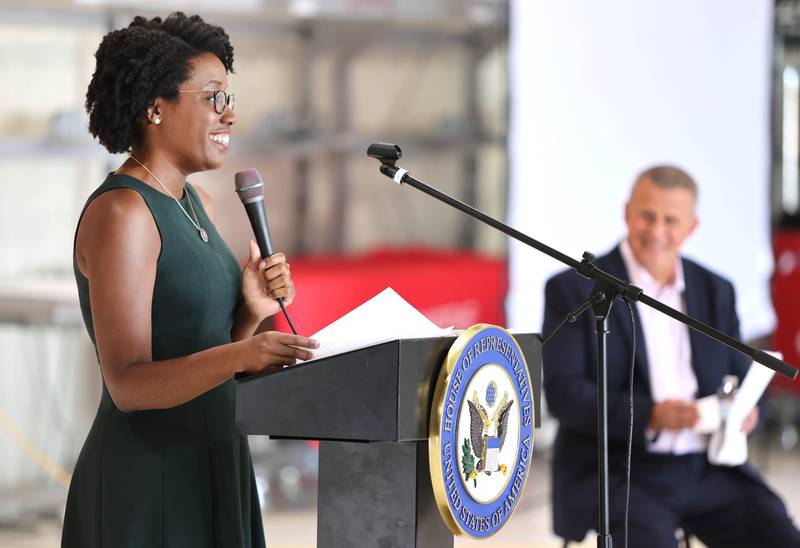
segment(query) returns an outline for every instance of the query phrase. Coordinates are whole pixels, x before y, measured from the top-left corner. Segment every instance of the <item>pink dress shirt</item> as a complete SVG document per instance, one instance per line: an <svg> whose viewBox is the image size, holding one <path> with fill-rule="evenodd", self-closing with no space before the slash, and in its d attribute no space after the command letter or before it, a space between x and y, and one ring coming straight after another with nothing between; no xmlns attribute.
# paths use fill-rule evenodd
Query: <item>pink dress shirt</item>
<svg viewBox="0 0 800 548"><path fill-rule="evenodd" d="M645 305L637 302L637 311L644 335L652 400L657 403L669 400L695 401L699 384L693 369L688 327ZM662 285L637 261L626 238L619 246L631 283L643 289L646 294L681 312L686 312L684 275L680 259L676 260L675 279L667 285ZM690 429L677 430L662 430L648 446L649 451L660 453L682 454L704 452L708 444L707 436L697 433Z"/></svg>

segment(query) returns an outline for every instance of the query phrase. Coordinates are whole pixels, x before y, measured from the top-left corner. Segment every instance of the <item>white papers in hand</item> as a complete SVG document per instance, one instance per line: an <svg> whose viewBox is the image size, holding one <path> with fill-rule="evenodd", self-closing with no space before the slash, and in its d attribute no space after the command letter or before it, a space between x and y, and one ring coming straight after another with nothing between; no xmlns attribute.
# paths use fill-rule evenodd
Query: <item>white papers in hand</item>
<svg viewBox="0 0 800 548"><path fill-rule="evenodd" d="M314 351L314 360L392 340L403 338L419 338L445 336L451 334L452 328L443 329L435 324L406 301L389 286L381 292L311 336L320 343L320 347Z"/></svg>
<svg viewBox="0 0 800 548"><path fill-rule="evenodd" d="M743 464L747 459L748 452L747 445L747 435L741 431L744 421L755 406L774 375L774 371L758 363L753 362L733 401L723 430L712 436L709 444L708 457L711 464L734 466ZM770 353L780 358L780 353Z"/></svg>
<svg viewBox="0 0 800 548"><path fill-rule="evenodd" d="M694 431L703 434L711 434L719 430L721 423L720 405L718 396L713 395L698 399L695 403L699 414L699 419L697 423L693 428Z"/></svg>

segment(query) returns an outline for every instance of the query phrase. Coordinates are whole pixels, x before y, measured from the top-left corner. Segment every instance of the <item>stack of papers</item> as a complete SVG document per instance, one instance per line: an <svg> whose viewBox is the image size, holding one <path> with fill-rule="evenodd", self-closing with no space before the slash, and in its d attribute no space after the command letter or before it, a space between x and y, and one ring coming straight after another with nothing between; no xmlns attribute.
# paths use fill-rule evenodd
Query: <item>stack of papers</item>
<svg viewBox="0 0 800 548"><path fill-rule="evenodd" d="M405 338L419 338L447 336L453 333L452 327L444 328L439 327L406 301L391 288L389 287L313 335L311 336L320 343L320 347L314 351L314 360L319 359L388 341Z"/></svg>

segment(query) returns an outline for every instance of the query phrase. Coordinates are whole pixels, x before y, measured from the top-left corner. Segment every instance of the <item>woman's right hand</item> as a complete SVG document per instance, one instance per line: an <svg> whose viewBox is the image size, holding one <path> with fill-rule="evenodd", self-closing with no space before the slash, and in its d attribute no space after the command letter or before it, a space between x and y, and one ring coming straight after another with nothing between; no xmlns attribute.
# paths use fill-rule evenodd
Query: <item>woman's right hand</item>
<svg viewBox="0 0 800 548"><path fill-rule="evenodd" d="M319 343L315 340L302 336L273 331L269 331L254 335L240 342L243 349L243 357L238 363L236 372L260 373L281 368L288 365L295 365L297 358L306 361L313 358L313 353L306 349L315 349L319 347Z"/></svg>

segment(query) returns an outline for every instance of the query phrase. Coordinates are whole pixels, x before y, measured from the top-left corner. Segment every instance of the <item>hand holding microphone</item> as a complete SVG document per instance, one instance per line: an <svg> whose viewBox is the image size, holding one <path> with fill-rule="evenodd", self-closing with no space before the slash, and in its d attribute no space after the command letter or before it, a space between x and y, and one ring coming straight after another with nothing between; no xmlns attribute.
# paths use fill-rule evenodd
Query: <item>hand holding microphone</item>
<svg viewBox="0 0 800 548"><path fill-rule="evenodd" d="M289 274L289 266L283 254L273 252L264 206L264 186L260 175L256 169L248 169L235 174L235 189L246 211L255 235L256 242L250 242L250 260L246 268L255 269L259 276L255 277L246 277L243 283L243 293L255 292L274 296L294 334L297 332L286 310L284 299L290 304L294 296L294 287ZM255 284L255 288L249 287L248 278Z"/></svg>
<svg viewBox="0 0 800 548"><path fill-rule="evenodd" d="M249 257L245 263L242 275L242 295L250 317L259 323L265 318L281 312L279 298L286 307L291 304L295 295L295 289L284 254L279 253L263 258L255 240L249 240Z"/></svg>

